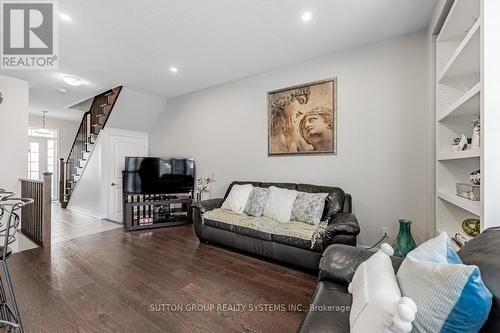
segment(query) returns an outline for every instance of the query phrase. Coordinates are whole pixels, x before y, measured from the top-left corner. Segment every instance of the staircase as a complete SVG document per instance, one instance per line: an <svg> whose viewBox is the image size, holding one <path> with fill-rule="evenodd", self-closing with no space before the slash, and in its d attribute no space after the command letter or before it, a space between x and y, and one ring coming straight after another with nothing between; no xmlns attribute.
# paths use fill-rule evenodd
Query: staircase
<svg viewBox="0 0 500 333"><path fill-rule="evenodd" d="M122 88L122 86L118 86L94 97L90 109L84 114L71 149L66 161L61 158L60 165L60 190L59 197L62 208L66 208L73 192L90 158L99 133L104 128Z"/></svg>

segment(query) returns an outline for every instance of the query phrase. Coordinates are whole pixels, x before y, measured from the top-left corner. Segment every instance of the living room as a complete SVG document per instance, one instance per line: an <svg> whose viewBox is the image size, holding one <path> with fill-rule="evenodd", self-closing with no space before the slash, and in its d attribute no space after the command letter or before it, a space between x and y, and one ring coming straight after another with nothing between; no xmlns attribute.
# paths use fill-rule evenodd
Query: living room
<svg viewBox="0 0 500 333"><path fill-rule="evenodd" d="M2 1L2 66L0 70L0 153L4 156L0 174L1 259L0 326L18 332L500 332L499 245L500 154L498 81L500 76L498 39L500 3L495 0L387 0L346 2L338 1L191 1L147 3L44 1L32 8L27 1Z"/></svg>

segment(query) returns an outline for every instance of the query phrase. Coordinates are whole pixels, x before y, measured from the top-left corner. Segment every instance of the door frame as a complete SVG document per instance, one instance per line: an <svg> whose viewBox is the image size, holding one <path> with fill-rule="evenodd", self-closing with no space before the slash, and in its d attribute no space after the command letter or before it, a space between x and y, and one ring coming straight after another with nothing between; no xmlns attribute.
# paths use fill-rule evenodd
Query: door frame
<svg viewBox="0 0 500 333"><path fill-rule="evenodd" d="M28 131L28 150L29 148L29 142L34 142L43 143L39 147L39 180L43 180L43 172L48 171L48 140L54 140L54 162L52 174L52 186L54 197L51 193L51 201L55 201L58 200L59 186L59 158L58 158L60 149L59 144L59 133L58 129L52 128L48 128L49 130L54 131L54 137L49 137L38 135L30 135ZM41 128L30 126L29 129L34 131ZM29 165L26 170L29 171Z"/></svg>
<svg viewBox="0 0 500 333"><path fill-rule="evenodd" d="M114 162L110 159L115 157L112 150L111 143L111 137L123 137L138 140L138 139L143 141L145 146L145 156L149 156L149 133L111 128L102 129L104 142L102 147L103 151L102 172L103 170L103 181L101 184L101 191L104 195L104 208L105 218L112 221L115 221L113 209L114 206L112 188L110 185L112 181L112 173L111 166Z"/></svg>

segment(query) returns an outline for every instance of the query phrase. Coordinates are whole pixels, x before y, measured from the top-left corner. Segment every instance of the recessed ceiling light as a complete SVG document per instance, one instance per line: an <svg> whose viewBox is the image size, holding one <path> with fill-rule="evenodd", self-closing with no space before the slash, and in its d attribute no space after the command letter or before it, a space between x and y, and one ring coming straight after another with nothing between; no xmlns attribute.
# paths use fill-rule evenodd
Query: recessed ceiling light
<svg viewBox="0 0 500 333"><path fill-rule="evenodd" d="M64 13L59 13L59 17L63 20L68 22L72 21L71 17L68 15Z"/></svg>
<svg viewBox="0 0 500 333"><path fill-rule="evenodd" d="M62 94L67 94L68 92L69 91L65 88L59 88L58 91Z"/></svg>
<svg viewBox="0 0 500 333"><path fill-rule="evenodd" d="M307 21L311 20L312 17L312 13L310 12L304 12L301 17L303 21Z"/></svg>
<svg viewBox="0 0 500 333"><path fill-rule="evenodd" d="M84 83L83 82L81 79L75 76L67 75L63 75L62 77L63 81L72 86L79 86Z"/></svg>
<svg viewBox="0 0 500 333"><path fill-rule="evenodd" d="M169 68L170 72L175 73L179 72L178 71L178 68L176 67L171 67Z"/></svg>

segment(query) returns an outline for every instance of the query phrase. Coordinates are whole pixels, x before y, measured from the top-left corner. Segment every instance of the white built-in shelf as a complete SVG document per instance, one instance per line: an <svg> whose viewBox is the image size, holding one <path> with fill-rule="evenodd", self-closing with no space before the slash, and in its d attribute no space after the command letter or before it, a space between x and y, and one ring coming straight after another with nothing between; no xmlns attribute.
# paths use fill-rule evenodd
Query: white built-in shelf
<svg viewBox="0 0 500 333"><path fill-rule="evenodd" d="M439 192L437 192L437 196L441 199L446 201L475 215L480 216L481 212L481 210L480 201L474 201L460 197L457 195L453 193Z"/></svg>
<svg viewBox="0 0 500 333"><path fill-rule="evenodd" d="M479 82L469 90L456 101L441 114L438 118L440 122L449 117L461 116L465 116L465 115L473 117L473 115L479 112L480 104L480 95L481 83Z"/></svg>
<svg viewBox="0 0 500 333"><path fill-rule="evenodd" d="M452 160L458 159L475 158L479 158L481 154L481 149L477 148L475 149L471 149L462 151L454 152L439 153L438 155L438 159L439 161Z"/></svg>
<svg viewBox="0 0 500 333"><path fill-rule="evenodd" d="M455 0L453 5L442 27L437 40L439 42L443 42L460 40L463 38L465 29L473 24L473 18L477 18L480 14L479 7L477 0Z"/></svg>
<svg viewBox="0 0 500 333"><path fill-rule="evenodd" d="M480 72L480 24L481 20L478 19L475 24L474 24L442 70L438 82L441 83L452 77L471 75Z"/></svg>

